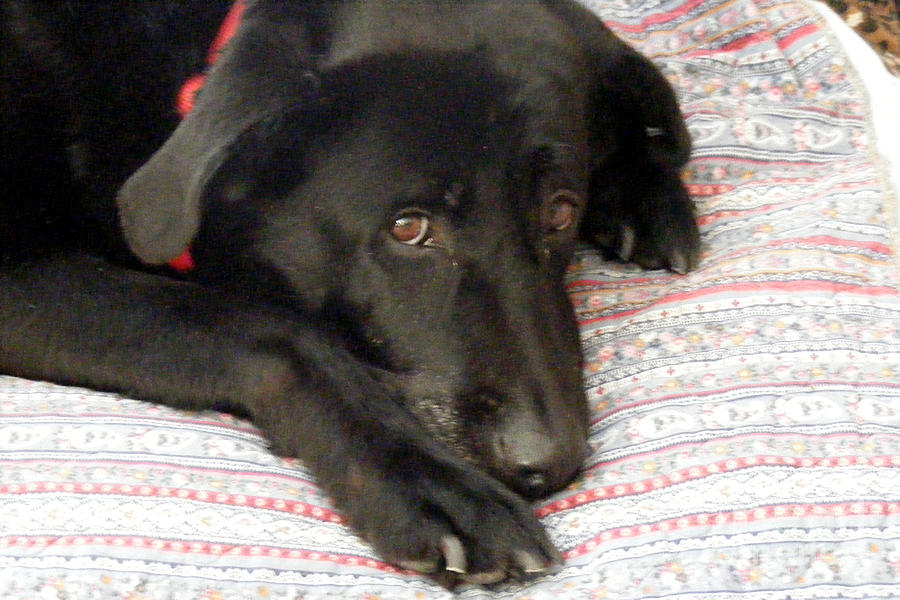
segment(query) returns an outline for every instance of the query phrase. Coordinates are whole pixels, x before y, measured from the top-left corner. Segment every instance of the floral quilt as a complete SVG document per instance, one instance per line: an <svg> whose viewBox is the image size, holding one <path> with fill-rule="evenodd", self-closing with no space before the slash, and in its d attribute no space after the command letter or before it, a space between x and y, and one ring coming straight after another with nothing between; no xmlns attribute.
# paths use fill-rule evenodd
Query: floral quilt
<svg viewBox="0 0 900 600"><path fill-rule="evenodd" d="M591 457L577 483L534 506L566 562L549 576L487 589L468 585L452 591L380 561L346 526L302 465L269 454L265 441L250 424L221 413L189 413L92 391L0 376L0 598L9 599L450 599L772 599L900 597L900 295L893 196L883 176L864 95L849 64L815 11L799 0L584 0L619 34L658 63L677 89L696 148L684 178L697 204L704 245L701 268L684 276L605 261L588 247L581 250L569 273L568 287L581 322L587 389L592 408Z"/></svg>

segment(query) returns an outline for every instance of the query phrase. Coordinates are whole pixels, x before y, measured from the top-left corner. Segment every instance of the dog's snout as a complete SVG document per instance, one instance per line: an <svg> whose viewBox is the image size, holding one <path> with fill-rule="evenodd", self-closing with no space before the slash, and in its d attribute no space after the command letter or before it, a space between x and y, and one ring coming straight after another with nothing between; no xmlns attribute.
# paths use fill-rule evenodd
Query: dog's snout
<svg viewBox="0 0 900 600"><path fill-rule="evenodd" d="M550 476L548 472L544 470L536 470L527 465L522 465L516 475L519 482L519 488L522 494L528 497L539 497L547 493Z"/></svg>
<svg viewBox="0 0 900 600"><path fill-rule="evenodd" d="M512 426L499 435L496 452L499 460L498 471L502 480L515 491L529 498L536 498L544 496L560 488L572 479L578 472L583 462L582 444L565 436L557 437L541 431L519 429Z"/></svg>
<svg viewBox="0 0 900 600"><path fill-rule="evenodd" d="M562 487L576 475L582 463L580 455L570 449L552 447L544 454L532 460L511 464L507 469L508 476L505 482L515 491L528 498L539 498L545 496Z"/></svg>

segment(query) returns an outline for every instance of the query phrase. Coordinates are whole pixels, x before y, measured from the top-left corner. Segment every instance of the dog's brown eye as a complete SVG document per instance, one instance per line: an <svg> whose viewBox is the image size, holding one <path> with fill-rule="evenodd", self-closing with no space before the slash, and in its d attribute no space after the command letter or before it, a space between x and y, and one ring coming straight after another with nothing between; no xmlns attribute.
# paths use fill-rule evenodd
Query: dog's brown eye
<svg viewBox="0 0 900 600"><path fill-rule="evenodd" d="M398 241L407 245L418 245L428 241L430 238L430 222L428 217L422 214L408 214L397 217L394 221L391 230L391 235Z"/></svg>
<svg viewBox="0 0 900 600"><path fill-rule="evenodd" d="M577 219L578 209L580 202L580 198L575 192L568 190L559 190L552 195L546 204L545 214L543 224L545 231L549 232L560 231L568 229L574 225Z"/></svg>

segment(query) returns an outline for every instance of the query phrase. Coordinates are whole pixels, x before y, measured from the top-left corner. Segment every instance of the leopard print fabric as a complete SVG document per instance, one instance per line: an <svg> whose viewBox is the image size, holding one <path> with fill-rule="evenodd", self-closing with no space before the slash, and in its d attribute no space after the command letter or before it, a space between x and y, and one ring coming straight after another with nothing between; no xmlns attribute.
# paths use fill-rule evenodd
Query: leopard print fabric
<svg viewBox="0 0 900 600"><path fill-rule="evenodd" d="M890 71L895 75L900 76L900 0L827 0L827 4L837 13L874 48L878 51Z"/></svg>

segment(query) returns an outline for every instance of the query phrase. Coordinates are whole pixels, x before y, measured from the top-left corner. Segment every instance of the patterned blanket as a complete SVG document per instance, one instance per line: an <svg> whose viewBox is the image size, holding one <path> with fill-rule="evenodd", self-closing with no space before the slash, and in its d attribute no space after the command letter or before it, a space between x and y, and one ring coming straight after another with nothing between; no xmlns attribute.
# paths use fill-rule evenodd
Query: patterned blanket
<svg viewBox="0 0 900 600"><path fill-rule="evenodd" d="M607 262L585 247L570 270L569 289L581 321L594 450L582 479L535 507L567 562L552 575L491 590L466 586L453 593L382 562L346 528L302 465L274 457L249 423L216 413L188 413L90 391L0 377L0 598L291 599L592 599L684 598L705 599L900 598L900 300L892 196L880 174L865 99L834 40L805 3L785 0L586 0L619 34L656 60L677 88L697 148L685 178L697 202L704 239L703 265L686 277Z"/></svg>

